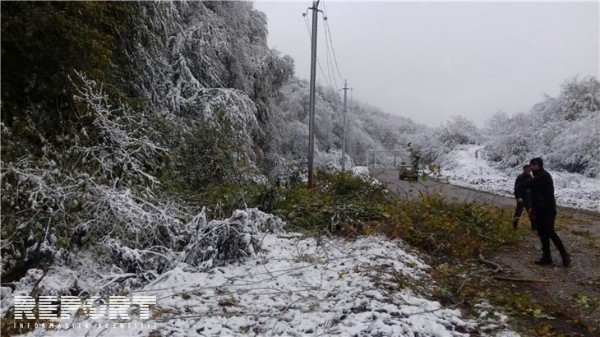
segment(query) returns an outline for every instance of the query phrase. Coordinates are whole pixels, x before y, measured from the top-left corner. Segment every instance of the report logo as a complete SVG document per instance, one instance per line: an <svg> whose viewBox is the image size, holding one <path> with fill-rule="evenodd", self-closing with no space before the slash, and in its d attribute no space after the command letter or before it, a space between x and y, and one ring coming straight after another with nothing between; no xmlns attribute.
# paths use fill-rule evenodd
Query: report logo
<svg viewBox="0 0 600 337"><path fill-rule="evenodd" d="M14 305L14 320L67 320L71 319L75 316L82 316L93 319L118 319L125 320L133 318L138 318L142 320L146 320L151 318L151 306L156 305L156 296L110 296L107 301L99 296L93 296L83 300L75 296L40 296L36 299L30 296L15 296Z"/></svg>

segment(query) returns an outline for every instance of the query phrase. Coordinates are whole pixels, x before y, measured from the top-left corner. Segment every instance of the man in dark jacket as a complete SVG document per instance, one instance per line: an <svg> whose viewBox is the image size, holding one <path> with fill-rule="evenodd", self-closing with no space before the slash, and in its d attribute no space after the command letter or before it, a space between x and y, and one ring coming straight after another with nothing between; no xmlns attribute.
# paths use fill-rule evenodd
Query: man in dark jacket
<svg viewBox="0 0 600 337"><path fill-rule="evenodd" d="M570 256L567 252L561 240L555 231L554 226L557 213L553 182L552 176L543 168L543 159L538 157L531 160L530 164L533 175L533 179L519 184L518 188L531 188L532 192L532 207L536 217L537 231L541 241L542 247L542 258L534 263L541 265L553 264L550 250L550 241L551 239L562 257L563 266L568 267L570 264Z"/></svg>
<svg viewBox="0 0 600 337"><path fill-rule="evenodd" d="M532 209L531 208L531 188L524 188L520 186L523 182L528 181L532 179L530 165L523 165L523 171L516 179L514 186L514 195L517 202L516 208L514 214L513 227L516 229L518 226L518 222L521 216L524 208L527 211L529 218L532 230L536 230L535 217Z"/></svg>

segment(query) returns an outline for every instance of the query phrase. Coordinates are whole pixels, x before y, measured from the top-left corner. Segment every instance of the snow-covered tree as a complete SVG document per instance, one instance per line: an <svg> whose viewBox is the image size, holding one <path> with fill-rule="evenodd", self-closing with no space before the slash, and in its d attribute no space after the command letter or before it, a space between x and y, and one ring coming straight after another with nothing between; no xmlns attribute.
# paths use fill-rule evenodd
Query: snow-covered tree
<svg viewBox="0 0 600 337"><path fill-rule="evenodd" d="M469 120L461 116L453 116L451 120L446 122L441 128L439 137L441 142L449 147L453 147L457 145L468 144L478 144L481 139L477 127Z"/></svg>
<svg viewBox="0 0 600 337"><path fill-rule="evenodd" d="M536 156L546 157L547 167L581 173L594 177L598 175L600 156L598 152L598 116L600 116L600 82L595 78L589 77L580 81L576 79L570 80L565 83L559 96L555 98L546 96L543 101L533 106L529 114L520 114L510 117L502 113L494 115L488 122L486 130L486 139L485 146L489 159L499 163L503 167L513 167L519 165Z"/></svg>

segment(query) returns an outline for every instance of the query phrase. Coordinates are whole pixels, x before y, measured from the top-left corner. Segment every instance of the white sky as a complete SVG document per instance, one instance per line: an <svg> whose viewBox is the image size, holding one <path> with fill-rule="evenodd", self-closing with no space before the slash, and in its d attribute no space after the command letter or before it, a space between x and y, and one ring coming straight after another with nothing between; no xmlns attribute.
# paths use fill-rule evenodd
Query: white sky
<svg viewBox="0 0 600 337"><path fill-rule="evenodd" d="M430 126L438 126L455 115L465 116L480 127L495 111L502 110L510 114L529 111L533 105L543 100L545 94L557 96L564 81L575 77L600 76L600 2L394 2L320 1L319 8L325 10L341 75L347 79L354 99L376 106L389 113L401 115ZM298 78L310 78L310 39L303 13L312 5L312 0L303 1L255 2L255 8L266 13L268 18L269 45L294 59ZM324 74L328 73L324 22L320 16L318 27L318 55ZM333 78L337 78L337 87L344 87L334 66L330 66ZM317 67L317 77L320 84L328 85L322 74ZM306 20L310 26L312 12L308 12Z"/></svg>

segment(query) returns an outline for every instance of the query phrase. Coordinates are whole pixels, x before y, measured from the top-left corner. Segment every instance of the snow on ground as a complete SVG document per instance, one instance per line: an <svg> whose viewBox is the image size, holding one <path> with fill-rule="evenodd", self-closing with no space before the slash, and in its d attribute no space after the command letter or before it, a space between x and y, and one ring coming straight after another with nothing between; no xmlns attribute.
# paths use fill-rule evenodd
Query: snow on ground
<svg viewBox="0 0 600 337"><path fill-rule="evenodd" d="M513 337L519 335L506 328L508 318L484 302L473 307L477 317L465 317L454 305L446 306L426 298L434 291L435 283L428 274L429 268L412 250L399 240L392 241L380 236L363 237L352 242L339 238L313 238L294 233L260 234L260 250L246 261L206 270L180 263L146 286L132 290L127 295L156 296L158 302L149 321L134 320L115 321L80 317L62 323L61 330L37 328L29 336L275 336L465 336L473 335ZM455 149L442 164L443 173L454 184L511 196L514 179L519 172L504 172L489 165L481 146L466 146ZM93 265L75 270L54 267L42 281L44 287L55 288L54 294L89 282L85 288L96 289L104 295L114 283L110 268L96 263L92 257L81 258ZM599 210L600 190L597 181L577 175L551 171L554 178L558 202L563 205ZM29 286L39 279L41 271L33 271L30 282L22 282ZM367 168L353 168L354 175L362 176ZM99 268L95 276L84 271L94 269L93 263Z"/></svg>
<svg viewBox="0 0 600 337"><path fill-rule="evenodd" d="M492 167L485 157L483 146L471 145L458 146L446 156L446 160L442 162L442 173L452 184L503 195L508 196L513 196L514 180L522 172L520 167L511 170L505 171ZM556 171L548 169L554 180L556 200L559 205L596 211L600 211L600 179L586 177L580 174Z"/></svg>
<svg viewBox="0 0 600 337"><path fill-rule="evenodd" d="M437 336L467 336L473 333L491 336L519 336L505 327L508 318L482 303L476 307L478 318L464 318L458 309L443 306L438 302L425 299L420 293L431 292L434 283L427 273L429 267L400 241L391 241L380 236L364 237L352 242L337 238L305 238L297 234L265 234L262 238L262 250L244 263L233 264L202 272L182 263L143 288L133 291L129 295L157 296L157 305L149 322L128 321L130 325L113 326L113 321L106 321L76 319L69 329L55 330L37 329L28 336L98 336L147 335L156 330L152 335L173 336Z"/></svg>

